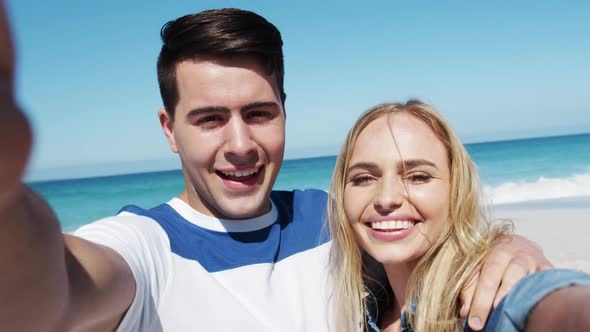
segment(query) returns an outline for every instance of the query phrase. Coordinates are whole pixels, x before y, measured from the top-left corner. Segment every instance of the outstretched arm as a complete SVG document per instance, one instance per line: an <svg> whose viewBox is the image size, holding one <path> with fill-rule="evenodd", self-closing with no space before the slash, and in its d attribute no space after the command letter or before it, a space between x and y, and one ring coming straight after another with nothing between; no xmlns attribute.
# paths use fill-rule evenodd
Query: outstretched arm
<svg viewBox="0 0 590 332"><path fill-rule="evenodd" d="M489 255L485 260L479 273L473 277L473 281L462 294L463 306L460 313L463 318L469 315L468 325L474 330L481 330L485 323L492 308L496 307L501 300L520 279L532 273L553 267L543 254L542 248L535 243L521 236L515 235L501 237L497 240Z"/></svg>
<svg viewBox="0 0 590 332"><path fill-rule="evenodd" d="M5 207L13 202L22 190L20 180L28 158L31 146L31 130L28 122L15 105L13 95L14 55L12 46L11 37L2 2L0 2L0 112L0 151L1 155L0 172L0 209L4 209Z"/></svg>
<svg viewBox="0 0 590 332"><path fill-rule="evenodd" d="M100 331L113 330L133 300L135 283L130 269L121 257L111 250L74 237L64 237L55 216L47 204L24 185L21 180L29 156L32 139L31 128L26 118L15 104L13 90L14 54L3 4L0 0L0 272L0 321L4 331L64 331L79 329Z"/></svg>
<svg viewBox="0 0 590 332"><path fill-rule="evenodd" d="M534 309L529 317L526 330L531 332L558 331L567 332L590 331L590 286L574 286L558 290L544 298Z"/></svg>
<svg viewBox="0 0 590 332"><path fill-rule="evenodd" d="M63 242L56 240L61 237L58 224L50 210L20 182L30 151L32 137L30 127L26 118L15 105L13 94L14 57L9 29L2 3L0 5L0 100L0 151L1 155L0 172L0 270L4 272L0 274L0 320L5 330L39 330L45 326L55 325L65 312L68 291L65 264L63 257ZM48 273L48 270L62 271L60 273ZM35 319L31 319L30 312L35 313ZM47 253L45 257L38 253Z"/></svg>
<svg viewBox="0 0 590 332"><path fill-rule="evenodd" d="M486 324L485 331L590 331L590 275L575 270L559 269L549 269L529 275L517 283L492 312Z"/></svg>

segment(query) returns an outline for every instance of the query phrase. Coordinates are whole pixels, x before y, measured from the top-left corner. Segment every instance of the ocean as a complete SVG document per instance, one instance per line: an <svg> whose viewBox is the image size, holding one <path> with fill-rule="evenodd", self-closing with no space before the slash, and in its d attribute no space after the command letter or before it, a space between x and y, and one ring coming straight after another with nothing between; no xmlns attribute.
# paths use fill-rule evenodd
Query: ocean
<svg viewBox="0 0 590 332"><path fill-rule="evenodd" d="M581 197L590 197L590 134L584 134L468 144L467 148L478 167L486 202L501 204ZM28 184L46 199L55 211L61 223L64 231L69 231L94 220L116 214L121 207L130 204L148 208L167 201L181 192L184 186L181 170L155 172L77 179L36 182ZM328 189L336 155L303 159L285 160L274 188L283 190L313 188Z"/></svg>

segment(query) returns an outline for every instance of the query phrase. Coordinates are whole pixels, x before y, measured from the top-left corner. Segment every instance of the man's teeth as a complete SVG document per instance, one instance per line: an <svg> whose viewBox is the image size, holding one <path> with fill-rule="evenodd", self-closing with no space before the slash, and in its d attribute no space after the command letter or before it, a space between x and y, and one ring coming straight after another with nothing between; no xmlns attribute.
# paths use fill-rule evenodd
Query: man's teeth
<svg viewBox="0 0 590 332"><path fill-rule="evenodd" d="M252 175L256 173L258 171L256 170L244 170L242 171L224 171L220 172L222 173L226 176L235 177L243 177Z"/></svg>
<svg viewBox="0 0 590 332"><path fill-rule="evenodd" d="M411 227L415 224L411 221L383 221L379 222L371 222L371 228L375 229L384 230L402 229L406 229Z"/></svg>

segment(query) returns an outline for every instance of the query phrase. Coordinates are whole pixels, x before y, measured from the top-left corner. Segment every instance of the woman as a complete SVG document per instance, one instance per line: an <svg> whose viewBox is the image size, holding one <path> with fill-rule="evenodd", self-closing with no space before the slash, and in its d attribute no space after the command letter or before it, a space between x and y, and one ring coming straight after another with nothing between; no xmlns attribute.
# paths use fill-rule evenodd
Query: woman
<svg viewBox="0 0 590 332"><path fill-rule="evenodd" d="M376 106L361 116L349 133L337 161L332 181L328 215L333 240L331 265L335 280L336 327L338 331L370 330L375 331L462 331L465 324L460 317L460 293L467 285L468 279L479 267L495 239L509 231L508 225L490 226L481 210L477 172L466 150L445 120L431 107L419 101L412 100L405 104L393 103ZM558 283L552 286L552 291L565 279L579 276L557 276Z"/></svg>

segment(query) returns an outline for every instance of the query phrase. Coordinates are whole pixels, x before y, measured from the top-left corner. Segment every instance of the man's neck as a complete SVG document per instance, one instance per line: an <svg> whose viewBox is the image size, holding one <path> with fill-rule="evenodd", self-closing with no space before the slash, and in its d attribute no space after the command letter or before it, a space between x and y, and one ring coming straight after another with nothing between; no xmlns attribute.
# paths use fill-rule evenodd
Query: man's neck
<svg viewBox="0 0 590 332"><path fill-rule="evenodd" d="M271 211L272 207L272 203L269 199L264 210L260 213L250 216L242 218L233 218L225 216L217 211L216 209L202 200L197 198L195 193L190 193L188 189L184 188L186 189L177 197L188 205L194 210L203 215L225 220L240 220L257 218L262 216L266 214Z"/></svg>

